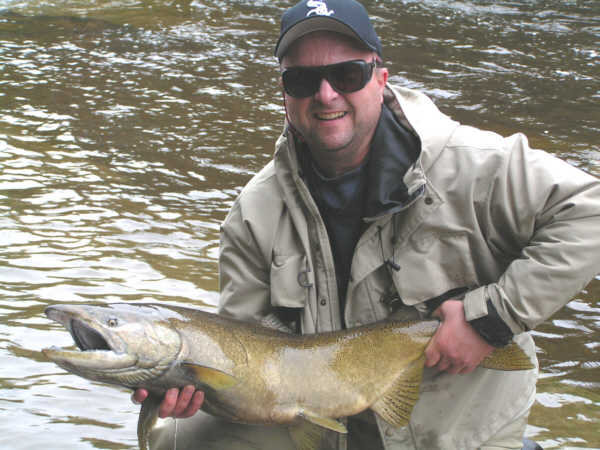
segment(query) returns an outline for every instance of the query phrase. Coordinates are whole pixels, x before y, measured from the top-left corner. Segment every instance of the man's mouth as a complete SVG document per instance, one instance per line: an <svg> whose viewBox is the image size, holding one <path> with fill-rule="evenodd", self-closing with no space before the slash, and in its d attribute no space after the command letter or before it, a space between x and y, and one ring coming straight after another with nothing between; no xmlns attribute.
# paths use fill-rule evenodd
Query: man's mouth
<svg viewBox="0 0 600 450"><path fill-rule="evenodd" d="M344 112L334 112L330 113L316 113L315 116L318 120L325 120L323 121L335 120L343 117L348 113Z"/></svg>

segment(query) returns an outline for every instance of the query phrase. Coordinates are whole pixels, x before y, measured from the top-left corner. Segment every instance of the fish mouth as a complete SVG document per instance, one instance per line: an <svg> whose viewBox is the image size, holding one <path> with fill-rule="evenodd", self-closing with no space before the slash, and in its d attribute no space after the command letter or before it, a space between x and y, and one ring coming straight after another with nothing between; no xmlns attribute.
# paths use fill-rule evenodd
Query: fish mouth
<svg viewBox="0 0 600 450"><path fill-rule="evenodd" d="M102 350L109 351L113 350L104 337L97 331L79 319L71 319L69 328L74 341L78 348L83 351L91 351Z"/></svg>
<svg viewBox="0 0 600 450"><path fill-rule="evenodd" d="M61 324L68 330L72 337L77 349L61 348L54 346L42 350L43 354L49 359L65 369L89 378L90 373L100 373L115 370L127 370L138 364L137 356L118 349L118 344L110 336L106 337L88 321L81 307L64 305L66 306L49 306L45 312L47 317Z"/></svg>

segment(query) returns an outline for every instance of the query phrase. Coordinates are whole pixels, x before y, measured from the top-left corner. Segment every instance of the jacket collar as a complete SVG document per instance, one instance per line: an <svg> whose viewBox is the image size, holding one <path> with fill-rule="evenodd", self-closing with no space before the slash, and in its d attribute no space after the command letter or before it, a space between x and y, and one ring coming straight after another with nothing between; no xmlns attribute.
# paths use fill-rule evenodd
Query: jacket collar
<svg viewBox="0 0 600 450"><path fill-rule="evenodd" d="M388 106L384 104L379 121L372 140L369 154L368 169L368 183L365 216L369 222L385 214L393 213L403 208L410 203L414 194L409 194L409 190L403 180L404 175L416 161L420 151L420 143L417 136L408 129L400 124Z"/></svg>
<svg viewBox="0 0 600 450"><path fill-rule="evenodd" d="M423 179L424 175L442 151L454 131L460 124L441 112L429 97L419 91L398 87L388 84L384 92L384 102L393 112L397 120L417 135L421 143L421 154L413 168L407 172L404 180L410 191L423 184L418 179Z"/></svg>

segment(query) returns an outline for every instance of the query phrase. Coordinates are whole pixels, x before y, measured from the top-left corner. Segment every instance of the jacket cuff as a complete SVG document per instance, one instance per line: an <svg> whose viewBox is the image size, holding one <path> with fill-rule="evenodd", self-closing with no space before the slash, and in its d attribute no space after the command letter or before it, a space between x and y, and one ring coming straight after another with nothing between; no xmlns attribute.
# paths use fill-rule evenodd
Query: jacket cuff
<svg viewBox="0 0 600 450"><path fill-rule="evenodd" d="M514 334L510 328L500 316L492 302L489 298L485 301L485 289L481 288L470 291L468 287L461 287L449 291L437 297L430 299L425 302L430 315L445 301L451 299L463 300L465 311L465 317L468 322L486 342L495 347L502 347L510 343Z"/></svg>
<svg viewBox="0 0 600 450"><path fill-rule="evenodd" d="M513 333L506 323L502 319L499 315L491 300L488 299L485 304L487 308L487 315L482 316L468 321L471 326L482 336L487 343L495 347L502 347L510 343L513 337Z"/></svg>
<svg viewBox="0 0 600 450"><path fill-rule="evenodd" d="M501 347L510 343L515 332L513 331L512 324L507 322L498 312L492 300L491 295L495 292L489 289L490 286L483 286L470 291L465 295L464 302L465 317L467 321L490 345L497 347Z"/></svg>
<svg viewBox="0 0 600 450"><path fill-rule="evenodd" d="M444 302L451 299L462 300L465 294L469 289L468 287L459 287L446 292L443 294L436 297L430 299L425 302L428 312L430 315Z"/></svg>

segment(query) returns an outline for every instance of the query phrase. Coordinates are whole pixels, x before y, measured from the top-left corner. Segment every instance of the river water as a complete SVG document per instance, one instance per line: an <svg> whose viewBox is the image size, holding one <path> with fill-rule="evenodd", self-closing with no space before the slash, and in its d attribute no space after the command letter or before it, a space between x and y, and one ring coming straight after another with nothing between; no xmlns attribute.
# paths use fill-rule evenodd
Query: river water
<svg viewBox="0 0 600 450"><path fill-rule="evenodd" d="M243 185L270 159L283 119L276 62L272 55L281 13L290 3L282 1L218 0L95 0L0 0L0 449L127 449L136 447L137 410L126 391L80 379L45 361L39 350L50 345L70 345L71 337L42 314L47 305L60 302L161 301L213 310L218 298L217 263L219 225ZM525 131L534 146L543 148L592 174L600 176L600 3L596 0L459 1L445 0L385 0L365 2L381 37L392 82L426 91L449 116L505 135ZM600 278L594 280L564 308L534 332L542 370L527 434L547 448L600 448Z"/></svg>

